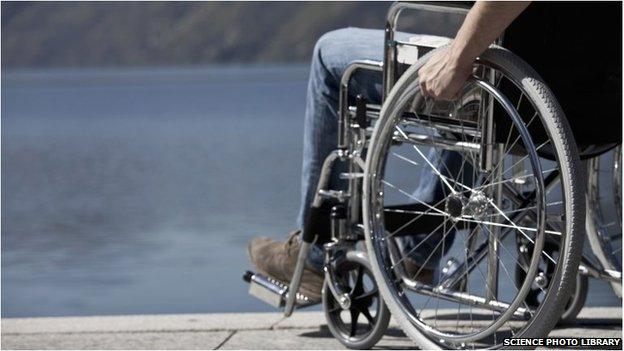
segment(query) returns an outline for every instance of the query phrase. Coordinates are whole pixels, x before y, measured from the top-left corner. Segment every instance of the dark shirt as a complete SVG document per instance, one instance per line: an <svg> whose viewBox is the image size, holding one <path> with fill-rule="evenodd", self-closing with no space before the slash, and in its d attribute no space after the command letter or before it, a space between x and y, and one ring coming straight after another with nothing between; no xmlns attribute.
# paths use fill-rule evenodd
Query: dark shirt
<svg viewBox="0 0 624 351"><path fill-rule="evenodd" d="M553 91L567 116L578 144L583 145L621 142L622 122L622 4L618 2L534 2L512 23L505 33L503 45L519 56L535 69Z"/></svg>

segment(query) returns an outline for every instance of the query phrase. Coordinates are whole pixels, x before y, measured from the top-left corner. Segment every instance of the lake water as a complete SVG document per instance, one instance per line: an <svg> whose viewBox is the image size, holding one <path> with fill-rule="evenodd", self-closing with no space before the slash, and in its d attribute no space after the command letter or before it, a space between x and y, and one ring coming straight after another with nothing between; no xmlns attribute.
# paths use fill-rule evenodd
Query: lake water
<svg viewBox="0 0 624 351"><path fill-rule="evenodd" d="M240 275L249 267L245 246L252 235L283 237L294 227L300 199L300 177L307 66L236 67L177 69L85 70L2 72L2 317L156 313L180 313L269 311L273 309L250 297ZM606 284L592 281L590 305L621 305Z"/></svg>

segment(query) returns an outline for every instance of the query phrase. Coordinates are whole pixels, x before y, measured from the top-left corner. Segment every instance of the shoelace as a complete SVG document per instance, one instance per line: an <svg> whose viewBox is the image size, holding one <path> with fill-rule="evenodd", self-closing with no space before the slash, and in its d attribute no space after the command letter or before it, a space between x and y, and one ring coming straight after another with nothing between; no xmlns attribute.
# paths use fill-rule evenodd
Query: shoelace
<svg viewBox="0 0 624 351"><path fill-rule="evenodd" d="M291 246L296 243L298 244L298 236L300 232L301 231L295 231L291 233L290 233L288 238L284 244L285 250L290 257L291 251Z"/></svg>

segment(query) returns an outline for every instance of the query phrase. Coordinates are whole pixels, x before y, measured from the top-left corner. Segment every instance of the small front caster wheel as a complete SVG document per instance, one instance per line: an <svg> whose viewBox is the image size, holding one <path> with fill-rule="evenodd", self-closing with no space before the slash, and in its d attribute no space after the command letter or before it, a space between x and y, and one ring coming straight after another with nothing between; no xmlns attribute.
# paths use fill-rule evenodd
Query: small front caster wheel
<svg viewBox="0 0 624 351"><path fill-rule="evenodd" d="M370 349L379 341L386 331L390 317L390 312L381 298L368 261L365 253L356 251L349 251L344 259L338 260L337 265L334 269L336 282L342 285L343 289L348 292L350 303L349 308L343 309L333 296L326 282L323 288L322 299L325 314L329 329L333 336L350 349Z"/></svg>

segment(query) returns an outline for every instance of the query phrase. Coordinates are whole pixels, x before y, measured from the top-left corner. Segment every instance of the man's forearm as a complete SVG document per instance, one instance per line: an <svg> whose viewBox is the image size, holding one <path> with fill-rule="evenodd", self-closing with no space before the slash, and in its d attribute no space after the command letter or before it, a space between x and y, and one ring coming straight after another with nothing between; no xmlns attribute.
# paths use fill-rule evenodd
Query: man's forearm
<svg viewBox="0 0 624 351"><path fill-rule="evenodd" d="M476 57L480 55L511 23L530 3L530 1L514 2L500 2L478 1L469 12L456 36L450 49L450 55L461 64L465 64L472 63Z"/></svg>

